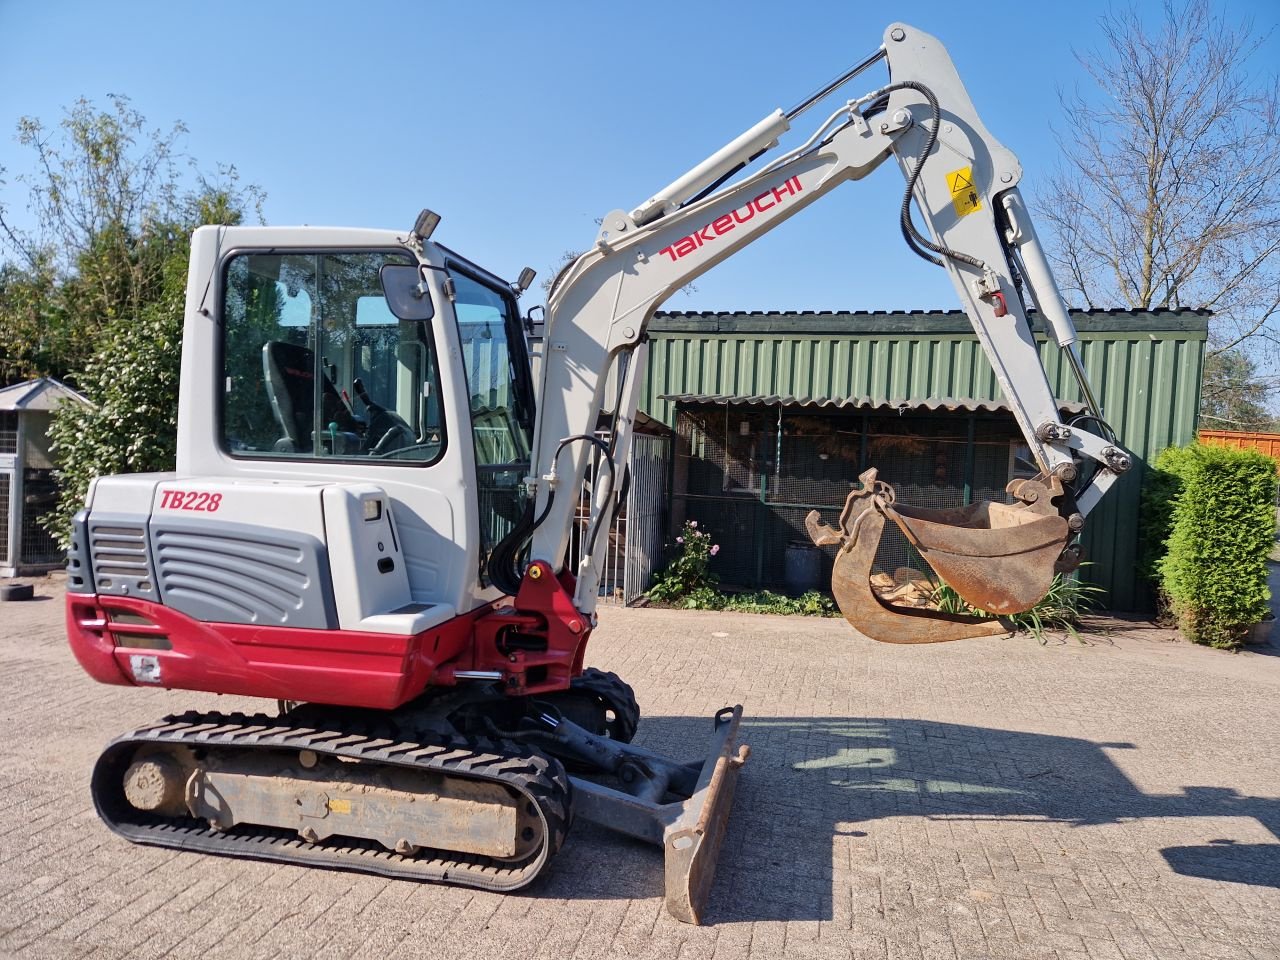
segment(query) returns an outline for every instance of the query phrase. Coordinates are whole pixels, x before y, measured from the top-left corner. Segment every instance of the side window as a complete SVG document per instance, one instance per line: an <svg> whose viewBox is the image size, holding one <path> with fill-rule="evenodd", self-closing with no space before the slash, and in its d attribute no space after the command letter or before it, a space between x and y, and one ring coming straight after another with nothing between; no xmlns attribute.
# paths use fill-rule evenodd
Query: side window
<svg viewBox="0 0 1280 960"><path fill-rule="evenodd" d="M520 373L514 369L514 355L509 338L515 328L510 301L498 292L464 274L453 272L456 294L455 309L467 379L478 465L499 465L529 459L530 438L518 388Z"/></svg>
<svg viewBox="0 0 1280 960"><path fill-rule="evenodd" d="M224 332L222 419L223 445L235 456L281 459L369 459L417 463L432 463L442 454L445 437L438 396L436 360L429 329L422 323L399 322L388 309L380 289L379 270L385 263L413 263L409 255L397 252L292 252L234 255L226 266L222 315Z"/></svg>
<svg viewBox="0 0 1280 960"><path fill-rule="evenodd" d="M467 383L473 433L479 497L482 550L482 577L491 548L508 533L519 519L527 504L519 487L529 465L533 409L527 398L529 379L526 355L519 320L509 296L457 270L450 271L457 292L454 304Z"/></svg>

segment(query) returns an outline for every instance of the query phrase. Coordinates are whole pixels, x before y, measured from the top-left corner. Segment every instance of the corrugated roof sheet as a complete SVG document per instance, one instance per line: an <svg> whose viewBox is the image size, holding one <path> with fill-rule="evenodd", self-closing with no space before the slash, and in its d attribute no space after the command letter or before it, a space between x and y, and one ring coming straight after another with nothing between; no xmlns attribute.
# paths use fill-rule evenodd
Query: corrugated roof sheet
<svg viewBox="0 0 1280 960"><path fill-rule="evenodd" d="M650 333L726 333L735 332L840 333L846 335L972 333L971 321L963 310L917 310L883 311L850 310L800 311L657 311L649 327ZM1113 333L1184 334L1205 335L1211 312L1206 310L1138 310L1116 308L1104 310L1069 310L1072 320L1082 335ZM1044 325L1036 311L1030 310L1027 315L1034 330L1043 335Z"/></svg>
<svg viewBox="0 0 1280 960"><path fill-rule="evenodd" d="M848 409L899 412L903 411L1009 413L1011 409L1006 401L948 397L905 400L887 400L861 396L843 398L813 397L786 395L685 394L661 394L660 399L683 404L735 404L833 410ZM1060 411L1070 414L1083 413L1087 407L1081 402L1058 400Z"/></svg>

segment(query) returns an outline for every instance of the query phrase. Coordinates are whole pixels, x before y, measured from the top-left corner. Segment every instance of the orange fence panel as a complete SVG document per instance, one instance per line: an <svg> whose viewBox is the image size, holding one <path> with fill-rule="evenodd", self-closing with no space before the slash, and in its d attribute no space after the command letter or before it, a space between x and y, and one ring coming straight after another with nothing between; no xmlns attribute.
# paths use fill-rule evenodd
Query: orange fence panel
<svg viewBox="0 0 1280 960"><path fill-rule="evenodd" d="M1277 459L1280 469L1280 434L1243 431L1200 430L1198 434L1200 442L1216 444L1241 449L1253 449Z"/></svg>

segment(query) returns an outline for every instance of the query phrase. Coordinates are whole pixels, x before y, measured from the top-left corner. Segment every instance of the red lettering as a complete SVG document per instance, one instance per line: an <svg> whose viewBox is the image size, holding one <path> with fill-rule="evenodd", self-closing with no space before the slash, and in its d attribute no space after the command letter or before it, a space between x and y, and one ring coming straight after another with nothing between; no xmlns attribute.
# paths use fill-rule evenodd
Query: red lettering
<svg viewBox="0 0 1280 960"><path fill-rule="evenodd" d="M658 253L668 255L674 262L695 251L705 244L747 222L757 213L761 213L784 201L789 196L795 196L803 190L803 185L797 176L787 179L780 187L770 189L751 200L740 209L716 218L693 233L682 238L673 245L661 249Z"/></svg>
<svg viewBox="0 0 1280 960"><path fill-rule="evenodd" d="M223 494L198 491L166 490L162 494L159 507L163 509L205 512L214 512L218 510L222 501Z"/></svg>

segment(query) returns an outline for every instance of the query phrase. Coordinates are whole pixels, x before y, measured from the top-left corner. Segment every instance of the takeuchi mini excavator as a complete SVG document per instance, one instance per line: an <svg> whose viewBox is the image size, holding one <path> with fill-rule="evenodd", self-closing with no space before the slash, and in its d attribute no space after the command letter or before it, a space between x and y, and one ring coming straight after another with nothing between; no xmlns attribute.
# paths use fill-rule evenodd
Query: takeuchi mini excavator
<svg viewBox="0 0 1280 960"><path fill-rule="evenodd" d="M69 642L82 667L100 682L224 693L277 701L274 714L184 713L115 738L91 775L95 807L110 829L137 843L512 891L531 883L563 844L576 815L663 847L669 912L696 923L704 908L746 745L738 743L740 705L716 713L706 757L685 763L632 744L640 715L631 687L614 674L585 667L608 525L623 490L650 317L669 295L802 209L892 159L906 177L899 227L910 250L947 271L1041 473L1009 485L1010 501L941 511L908 507L872 469L856 480L836 526L808 518L814 541L836 547L833 590L846 617L867 636L891 643L951 640L1003 630L998 617L947 616L891 606L870 590L869 572L886 518L897 524L938 575L976 608L999 616L1027 609L1045 594L1055 572L1076 566L1083 520L1130 461L1104 421L1081 365L1074 331L1019 191L1019 161L985 130L942 44L915 27L890 25L878 50L789 111L773 113L637 207L607 212L594 244L556 277L546 304L544 353L533 377L517 300L533 279L529 269L513 285L430 239L440 217L424 210L411 231L320 228L202 227L193 237L185 314L176 472L98 478L74 524L67 602ZM1062 423L1026 316L1031 301L1077 377L1088 412ZM796 117L883 60L890 79L830 113L801 145L769 158ZM577 567L565 559L589 459L598 460Z"/></svg>

